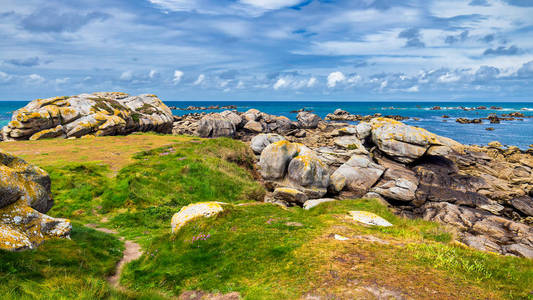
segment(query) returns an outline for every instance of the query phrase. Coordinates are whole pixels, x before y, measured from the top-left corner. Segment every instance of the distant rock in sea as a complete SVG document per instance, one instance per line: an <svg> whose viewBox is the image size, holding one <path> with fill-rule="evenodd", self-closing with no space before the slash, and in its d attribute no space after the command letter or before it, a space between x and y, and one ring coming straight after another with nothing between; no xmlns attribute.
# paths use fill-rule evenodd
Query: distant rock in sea
<svg viewBox="0 0 533 300"><path fill-rule="evenodd" d="M13 112L12 121L2 129L3 140L35 140L47 138L61 137L65 138L74 137L78 138L87 135L101 136L126 134L137 131L152 131L164 133L171 133L173 119L171 110L155 95L148 95L130 96L124 93L112 92L101 92L90 94L82 94L75 96L66 96L34 100L24 107Z"/></svg>

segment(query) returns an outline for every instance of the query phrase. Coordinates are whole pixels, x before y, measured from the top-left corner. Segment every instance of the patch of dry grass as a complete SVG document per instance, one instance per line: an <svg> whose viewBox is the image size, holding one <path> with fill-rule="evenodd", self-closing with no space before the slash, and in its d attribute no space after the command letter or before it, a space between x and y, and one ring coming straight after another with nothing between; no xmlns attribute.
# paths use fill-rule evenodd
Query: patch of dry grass
<svg viewBox="0 0 533 300"><path fill-rule="evenodd" d="M33 141L28 141L6 142L0 143L0 149L7 151L28 161L41 167L54 166L72 163L98 162L109 166L110 170L115 173L125 166L133 162L133 155L139 152L153 149L168 145L191 140L195 138L181 136L149 134L135 134L124 136L109 136L69 140L61 139L52 139Z"/></svg>

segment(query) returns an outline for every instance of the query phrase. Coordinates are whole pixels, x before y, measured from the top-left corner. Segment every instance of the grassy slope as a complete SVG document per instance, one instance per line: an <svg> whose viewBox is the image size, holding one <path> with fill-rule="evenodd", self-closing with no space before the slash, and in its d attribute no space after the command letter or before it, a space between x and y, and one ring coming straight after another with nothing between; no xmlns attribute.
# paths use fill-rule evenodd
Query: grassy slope
<svg viewBox="0 0 533 300"><path fill-rule="evenodd" d="M13 271L0 266L0 282L7 280L13 290L16 283L29 276L25 295L39 292L56 299L58 295L71 295L68 289L62 294L58 292L67 281L71 284L70 290L90 298L121 298L152 297L159 294L176 295L185 290L199 289L224 292L237 291L249 299L296 298L304 294L321 295L336 295L342 298L369 297L369 290L387 291L419 298L526 298L533 289L533 262L522 259L498 256L462 248L453 244L450 234L437 224L398 218L374 201L346 201L323 205L309 211L293 208L286 210L267 204L226 207L227 211L215 218L196 221L187 226L177 235L170 235L170 217L183 205L193 202L214 200L232 203L243 203L262 198L263 190L252 178L252 158L246 146L239 142L226 139L202 140L192 138L145 134L132 136L68 141L56 140L7 144L12 152L19 153L28 161L40 163L51 174L56 204L49 214L73 219L82 223L98 223L102 226L117 229L122 235L140 242L147 252L141 259L127 266L122 279L123 284L141 293L118 294L111 291L103 279L118 259L117 255L103 254L116 247L103 242L120 243L114 238L76 227L72 241L52 241L35 251L19 253L0 253L1 263L22 260L36 269L50 270L37 280L24 271ZM380 214L394 223L393 228L366 228L344 218L348 210L369 210ZM85 269L66 270L73 277L60 281L56 275L64 271L62 258L87 248L97 254L83 256ZM372 243L353 237L369 235L378 237L389 244ZM208 240L191 243L192 237L201 234L210 234ZM353 238L348 241L339 241L332 238L333 233ZM52 264L38 257L37 253L58 259ZM166 146L152 151L148 148L179 142L173 146ZM83 240L80 230L95 236ZM82 284L77 278L88 278L92 285ZM304 226L290 226L286 222L297 222ZM98 151L91 151L89 145L98 145ZM120 155L101 154L119 150ZM132 159L132 154L143 150ZM42 147L53 147L54 151Z"/></svg>

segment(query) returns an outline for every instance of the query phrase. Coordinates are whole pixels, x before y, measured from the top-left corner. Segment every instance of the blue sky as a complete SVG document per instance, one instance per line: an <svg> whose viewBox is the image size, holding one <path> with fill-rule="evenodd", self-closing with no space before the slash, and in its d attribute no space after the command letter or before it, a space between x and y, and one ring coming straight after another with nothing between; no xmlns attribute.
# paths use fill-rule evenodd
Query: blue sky
<svg viewBox="0 0 533 300"><path fill-rule="evenodd" d="M502 101L523 100L533 101L533 0L356 0L344 1L322 0L36 0L13 1L0 0L0 100L19 100L98 91L123 91L131 94L154 93L166 100L498 100Z"/></svg>

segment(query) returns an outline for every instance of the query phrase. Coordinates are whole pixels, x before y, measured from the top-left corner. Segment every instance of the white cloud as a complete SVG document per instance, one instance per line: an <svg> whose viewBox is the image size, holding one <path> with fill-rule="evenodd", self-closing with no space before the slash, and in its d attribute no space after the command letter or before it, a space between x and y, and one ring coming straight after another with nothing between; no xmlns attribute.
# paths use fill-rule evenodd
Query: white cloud
<svg viewBox="0 0 533 300"><path fill-rule="evenodd" d="M275 84L273 86L274 89L277 90L281 88L287 87L289 85L289 81L284 78L279 78Z"/></svg>
<svg viewBox="0 0 533 300"><path fill-rule="evenodd" d="M444 83L448 83L455 82L459 80L460 80L460 76L457 75L452 73L446 73L438 78L438 81Z"/></svg>
<svg viewBox="0 0 533 300"><path fill-rule="evenodd" d="M121 74L120 79L125 81L129 81L133 78L133 74L132 71L126 71Z"/></svg>
<svg viewBox="0 0 533 300"><path fill-rule="evenodd" d="M8 74L1 71L0 72L0 82L4 83L10 81L12 78L12 76Z"/></svg>
<svg viewBox="0 0 533 300"><path fill-rule="evenodd" d="M181 80L184 74L183 72L179 70L175 70L174 72L174 76L173 80L174 84L178 84Z"/></svg>
<svg viewBox="0 0 533 300"><path fill-rule="evenodd" d="M259 8L267 10L274 10L292 6L296 5L302 2L304 0L240 0L240 2L249 5Z"/></svg>
<svg viewBox="0 0 533 300"><path fill-rule="evenodd" d="M333 72L328 75L327 82L328 87L331 88L335 87L337 84L337 83L345 81L346 79L345 75L341 72L337 71L335 72Z"/></svg>
<svg viewBox="0 0 533 300"><path fill-rule="evenodd" d="M409 88L403 90L406 92L419 92L419 87L420 86L416 85Z"/></svg>
<svg viewBox="0 0 533 300"><path fill-rule="evenodd" d="M149 74L149 78L153 79L154 78L157 76L158 76L158 72L157 71L152 69L153 70L150 70Z"/></svg>
<svg viewBox="0 0 533 300"><path fill-rule="evenodd" d="M57 78L55 81L56 84L65 84L71 79L67 77L63 78Z"/></svg>
<svg viewBox="0 0 533 300"><path fill-rule="evenodd" d="M318 83L318 81L315 77L311 77L307 82L306 86L309 88L310 88L314 86Z"/></svg>
<svg viewBox="0 0 533 300"><path fill-rule="evenodd" d="M32 74L27 77L27 79L28 83L35 84L40 84L44 82L45 80L45 78L37 74Z"/></svg>
<svg viewBox="0 0 533 300"><path fill-rule="evenodd" d="M194 85L198 85L202 83L205 79L205 75L204 74L200 74L197 79L193 84Z"/></svg>

